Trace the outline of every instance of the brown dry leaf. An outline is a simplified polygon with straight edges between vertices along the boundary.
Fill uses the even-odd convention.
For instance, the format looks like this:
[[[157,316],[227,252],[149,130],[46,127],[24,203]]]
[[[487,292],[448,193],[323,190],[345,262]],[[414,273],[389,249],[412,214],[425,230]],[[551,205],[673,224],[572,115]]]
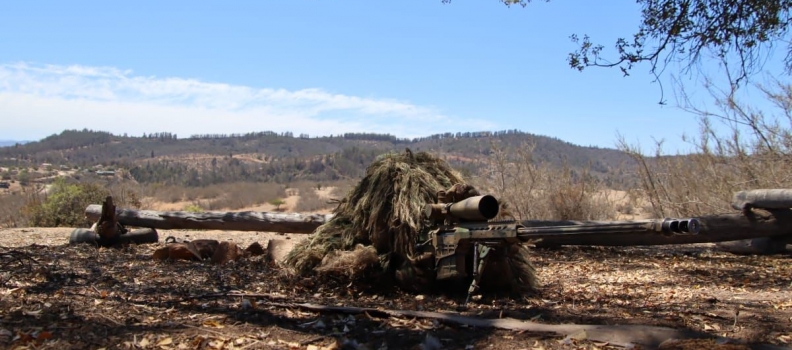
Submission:
[[[170,345],[173,343],[173,339],[170,337],[166,337],[168,338],[163,339],[156,344],[159,346],[165,346]]]
[[[202,343],[206,340],[206,338],[202,336],[197,336],[199,337],[195,337],[191,342],[191,344],[192,348],[196,348],[200,347]]]
[[[788,300],[786,301],[772,306],[776,309],[783,310],[788,308],[792,308],[792,300]]]
[[[279,339],[278,338],[277,342],[285,345],[291,349],[295,349],[300,348],[300,344],[296,342],[290,342]]]
[[[29,333],[17,332],[17,336],[18,340],[17,341],[22,344],[25,344],[30,342],[34,339]]]
[[[52,334],[51,332],[47,331],[41,331],[36,338],[37,341],[42,341],[51,339],[53,335]]]
[[[206,327],[221,328],[222,328],[226,327],[215,320],[206,320],[204,321],[203,321],[202,325]]]
[[[319,350],[337,350],[339,349],[339,345],[338,342],[334,342],[327,346],[319,348],[321,349]]]
[[[223,349],[225,346],[227,342],[227,340],[225,339],[217,339],[217,340],[210,342],[208,345],[213,348],[218,349]]]
[[[147,347],[150,343],[148,339],[144,337],[144,338],[139,341],[138,344],[139,346],[143,348]]]

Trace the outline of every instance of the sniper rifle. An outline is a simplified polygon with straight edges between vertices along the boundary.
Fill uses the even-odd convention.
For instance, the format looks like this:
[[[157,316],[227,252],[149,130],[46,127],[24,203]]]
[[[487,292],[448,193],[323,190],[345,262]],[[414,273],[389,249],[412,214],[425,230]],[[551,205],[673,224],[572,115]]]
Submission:
[[[504,249],[513,244],[536,243],[543,239],[562,236],[566,237],[596,234],[627,234],[646,233],[670,235],[694,235],[700,232],[700,221],[694,218],[678,219],[669,218],[650,220],[628,221],[610,221],[570,225],[527,227],[516,221],[489,221],[498,215],[500,206],[497,199],[490,195],[475,196],[459,201],[447,203],[445,191],[439,191],[437,203],[425,205],[424,217],[430,221],[430,225],[416,250],[424,256],[433,256],[435,277],[437,281],[450,281],[472,278],[465,304],[478,288],[482,274],[493,249]]]

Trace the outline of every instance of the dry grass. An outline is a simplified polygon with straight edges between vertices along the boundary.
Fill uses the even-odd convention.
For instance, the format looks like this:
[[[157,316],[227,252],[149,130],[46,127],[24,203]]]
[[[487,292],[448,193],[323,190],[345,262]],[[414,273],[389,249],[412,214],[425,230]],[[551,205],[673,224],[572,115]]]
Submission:
[[[318,192],[320,187],[317,183],[305,182],[293,185],[297,190],[299,198],[295,207],[294,210],[298,212],[315,212],[328,209],[332,209],[335,205],[328,202],[328,198],[322,198]]]
[[[525,144],[514,152],[508,152],[493,142],[492,147],[492,164],[488,172],[482,174],[476,181],[477,185],[495,196],[506,205],[501,216],[522,220],[599,220],[616,219],[617,215],[616,205],[619,199],[614,197],[602,181],[590,175],[587,170],[579,171],[568,167],[556,168],[547,164],[538,163],[533,160],[533,145]]]
[[[0,228],[5,227],[20,227],[25,225],[26,221],[24,217],[20,215],[22,209],[27,201],[25,195],[14,192],[6,195],[0,195]]]
[[[646,157],[640,148],[620,140],[620,148],[630,154],[639,163],[638,174],[641,179],[641,196],[649,201],[648,209],[656,216],[692,216],[732,211],[730,204],[734,193],[743,190],[766,188],[792,188],[792,112],[792,85],[777,83],[771,88],[759,87],[768,101],[776,108],[776,116],[753,108],[737,101],[736,90],[723,91],[707,86],[719,109],[715,111],[694,108],[686,98],[685,108],[700,117],[700,131],[697,137],[684,136],[684,140],[692,145],[696,153],[682,157],[664,155],[662,143],[658,143],[653,158]]]
[[[196,206],[204,210],[236,210],[255,206],[266,203],[276,198],[281,198],[286,196],[285,186],[273,183],[245,182],[235,182],[212,185],[204,187],[188,187],[155,185],[147,187],[144,191],[150,194],[151,200],[167,203],[189,202],[191,206]]]
[[[206,209],[211,210],[234,210],[248,207],[268,202],[274,199],[285,197],[285,186],[273,183],[262,183],[240,182],[238,183],[232,183],[215,185],[220,189],[221,194],[218,198],[212,201]]]
[[[181,201],[185,198],[185,191],[184,187],[178,186],[168,185],[152,184],[154,185],[142,186],[146,189],[145,191],[156,201],[167,203],[175,203]]]
[[[361,277],[365,272],[365,270],[379,263],[379,259],[376,250],[371,246],[365,246],[358,244],[352,251],[342,250],[333,251],[326,255],[320,265],[316,269],[317,272],[328,274],[339,274],[343,276],[351,276],[352,278]]]
[[[340,199],[345,197],[355,186],[358,182],[351,180],[342,180],[336,182],[332,184],[333,189],[330,193],[330,198]]]

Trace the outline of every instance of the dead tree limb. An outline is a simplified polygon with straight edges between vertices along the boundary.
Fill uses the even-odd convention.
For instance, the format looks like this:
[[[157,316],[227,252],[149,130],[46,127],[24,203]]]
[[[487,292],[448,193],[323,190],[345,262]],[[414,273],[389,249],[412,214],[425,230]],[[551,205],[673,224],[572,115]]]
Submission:
[[[330,219],[333,215],[313,214],[256,212],[249,211],[241,212],[209,212],[195,213],[179,211],[168,211],[136,210],[119,208],[114,212],[118,222],[125,226],[144,227],[159,229],[196,229],[242,231],[259,231],[293,233],[312,233],[316,228]],[[85,209],[85,215],[92,222],[101,216],[101,205],[90,205]]]
[[[545,239],[538,245],[557,246],[565,245],[620,246],[660,245],[721,242],[764,237],[792,237],[792,211],[788,209],[755,209],[737,213],[710,215],[698,218],[703,226],[698,235],[666,235],[641,231],[625,234],[600,233],[583,235],[559,236]],[[264,212],[213,212],[195,213],[176,211],[164,211],[116,209],[115,214],[116,220],[124,226],[145,227],[160,229],[205,229],[243,231],[260,231],[294,233],[311,233],[319,226],[332,218],[332,214],[272,213]],[[577,225],[593,222],[577,221],[522,221],[526,227]],[[94,220],[100,218],[102,206],[89,204],[85,212],[87,219]]]
[[[287,308],[294,308],[317,312],[343,313],[350,314],[366,314],[377,317],[389,317],[434,319],[442,322],[469,326],[541,333],[548,333],[573,337],[577,339],[604,342],[613,345],[625,347],[638,345],[650,348],[655,348],[663,342],[672,339],[705,339],[714,337],[708,334],[689,330],[682,330],[664,327],[637,325],[588,325],[566,324],[545,324],[509,318],[489,319],[469,316],[453,313],[406,310],[393,310],[376,308],[333,306],[305,303],[284,303],[260,301],[257,305],[264,305]]]

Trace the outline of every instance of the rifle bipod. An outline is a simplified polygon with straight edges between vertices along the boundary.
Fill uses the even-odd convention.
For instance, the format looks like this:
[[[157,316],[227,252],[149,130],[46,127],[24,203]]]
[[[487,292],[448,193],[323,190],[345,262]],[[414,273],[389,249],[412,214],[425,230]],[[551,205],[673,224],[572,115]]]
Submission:
[[[481,244],[474,242],[472,271],[473,279],[469,288],[463,307],[467,306],[468,303],[472,294],[478,291],[481,277],[486,266],[490,252],[492,248],[486,245]]]

